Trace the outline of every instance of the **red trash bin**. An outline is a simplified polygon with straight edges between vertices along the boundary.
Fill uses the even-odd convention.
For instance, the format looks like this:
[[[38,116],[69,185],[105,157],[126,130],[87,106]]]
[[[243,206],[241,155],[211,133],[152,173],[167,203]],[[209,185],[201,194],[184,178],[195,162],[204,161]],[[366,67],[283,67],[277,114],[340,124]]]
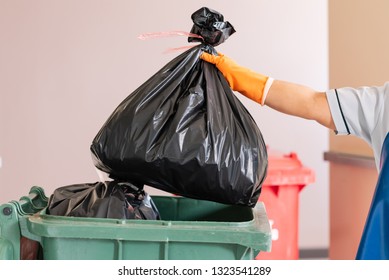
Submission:
[[[299,193],[305,186],[315,181],[315,175],[312,170],[303,166],[296,153],[284,154],[272,151],[268,151],[268,171],[267,176],[262,186],[262,191],[259,200],[264,203],[272,229],[272,247],[270,252],[262,252],[255,258],[258,260],[290,260],[299,258],[298,241],[298,225],[299,203]]]

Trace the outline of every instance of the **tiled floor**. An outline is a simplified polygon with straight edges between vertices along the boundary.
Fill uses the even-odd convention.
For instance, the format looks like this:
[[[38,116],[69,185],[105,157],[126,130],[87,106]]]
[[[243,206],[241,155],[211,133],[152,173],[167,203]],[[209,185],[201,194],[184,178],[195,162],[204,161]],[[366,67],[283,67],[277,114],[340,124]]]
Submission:
[[[328,249],[303,249],[299,251],[299,259],[317,259],[321,260],[322,259],[328,259]]]

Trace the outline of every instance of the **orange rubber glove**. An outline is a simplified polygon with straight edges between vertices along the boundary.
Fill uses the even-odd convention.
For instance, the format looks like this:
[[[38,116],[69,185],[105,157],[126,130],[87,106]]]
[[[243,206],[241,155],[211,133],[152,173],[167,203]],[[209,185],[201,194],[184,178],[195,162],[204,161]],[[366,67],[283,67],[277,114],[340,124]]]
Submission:
[[[218,56],[203,52],[200,58],[206,61],[215,65],[227,80],[232,90],[237,91],[244,95],[250,99],[262,105],[264,105],[267,93],[273,81],[273,79],[263,75],[255,72],[249,69],[242,67],[237,64],[232,60],[219,52]]]

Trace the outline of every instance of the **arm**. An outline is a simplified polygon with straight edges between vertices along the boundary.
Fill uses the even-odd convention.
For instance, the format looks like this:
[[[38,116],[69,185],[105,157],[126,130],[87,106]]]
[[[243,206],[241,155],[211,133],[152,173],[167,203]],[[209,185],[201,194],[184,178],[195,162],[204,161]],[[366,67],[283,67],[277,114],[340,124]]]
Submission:
[[[331,114],[325,93],[316,91],[308,87],[288,82],[277,80],[273,80],[268,77],[240,66],[230,59],[222,54],[215,56],[204,52],[200,58],[215,65],[222,73],[229,83],[231,88],[241,93],[252,100],[262,105],[266,105],[274,109],[283,113],[315,121],[331,129],[335,129],[335,127]]]
[[[318,92],[310,88],[305,86],[283,81],[275,80],[272,84],[267,94],[264,104],[282,113],[316,121],[322,125],[333,130],[336,128],[332,118],[325,92]]]

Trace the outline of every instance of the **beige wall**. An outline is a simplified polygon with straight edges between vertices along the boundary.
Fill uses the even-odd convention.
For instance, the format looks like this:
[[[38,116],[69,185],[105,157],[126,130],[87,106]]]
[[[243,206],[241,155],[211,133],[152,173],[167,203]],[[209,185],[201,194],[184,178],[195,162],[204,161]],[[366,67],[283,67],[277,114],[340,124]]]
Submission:
[[[389,44],[388,30],[389,20],[387,13],[389,9],[389,2],[385,0],[374,0],[370,1],[358,0],[329,0],[329,13],[330,87],[380,85],[388,80]],[[355,257],[377,179],[377,172],[374,167],[365,167],[336,163],[331,163],[330,170],[330,203],[331,207],[330,220],[330,257],[334,259],[351,259]],[[355,155],[372,156],[373,154],[369,146],[363,141],[352,136],[335,136],[331,133],[330,140],[330,149],[334,152],[340,152]]]
[[[290,80],[324,90],[328,85],[327,0],[271,0],[222,1],[218,0],[187,1],[71,0],[54,1],[50,0],[0,0],[0,155],[3,160],[3,166],[0,170],[0,201],[7,201],[24,195],[32,185],[42,186],[49,195],[55,188],[69,184],[99,181],[91,160],[89,146],[93,138],[103,123],[113,110],[126,96],[178,53],[163,54],[166,49],[188,45],[185,38],[165,38],[152,41],[139,41],[136,36],[144,32],[179,30],[189,31],[192,25],[190,15],[203,5],[220,11],[235,27],[237,31],[229,40],[217,48],[243,65],[280,79]],[[287,153],[296,152],[303,163],[316,172],[316,182],[302,190],[300,197],[300,246],[304,248],[324,248],[328,246],[328,167],[321,154],[328,149],[328,131],[315,123],[286,116],[261,107],[241,97],[243,103],[249,108],[263,133],[268,145],[273,149]]]
[[[330,259],[355,259],[360,240],[370,205],[371,199],[373,195],[377,174],[375,167],[367,167],[338,163],[330,163],[330,242],[329,255]]]
[[[387,13],[389,6],[389,2],[385,0],[373,0],[369,1],[361,0],[341,0],[343,1],[329,0],[329,18],[330,36],[329,40],[330,60],[330,84],[336,87],[345,86],[351,86],[380,85],[388,79],[388,74],[387,66],[389,62],[389,41],[387,29],[389,23],[389,19]]]
[[[388,80],[389,46],[389,37],[387,36],[389,23],[389,18],[386,13],[389,7],[389,2],[385,0],[374,0],[370,1],[360,0],[341,0],[343,1],[329,0],[329,33],[330,69],[329,74],[331,88],[346,86],[357,87],[371,85],[380,85]],[[352,137],[334,137],[331,133],[330,149],[333,150],[360,154],[365,155],[373,155],[370,147],[363,141],[359,139],[349,139]]]

